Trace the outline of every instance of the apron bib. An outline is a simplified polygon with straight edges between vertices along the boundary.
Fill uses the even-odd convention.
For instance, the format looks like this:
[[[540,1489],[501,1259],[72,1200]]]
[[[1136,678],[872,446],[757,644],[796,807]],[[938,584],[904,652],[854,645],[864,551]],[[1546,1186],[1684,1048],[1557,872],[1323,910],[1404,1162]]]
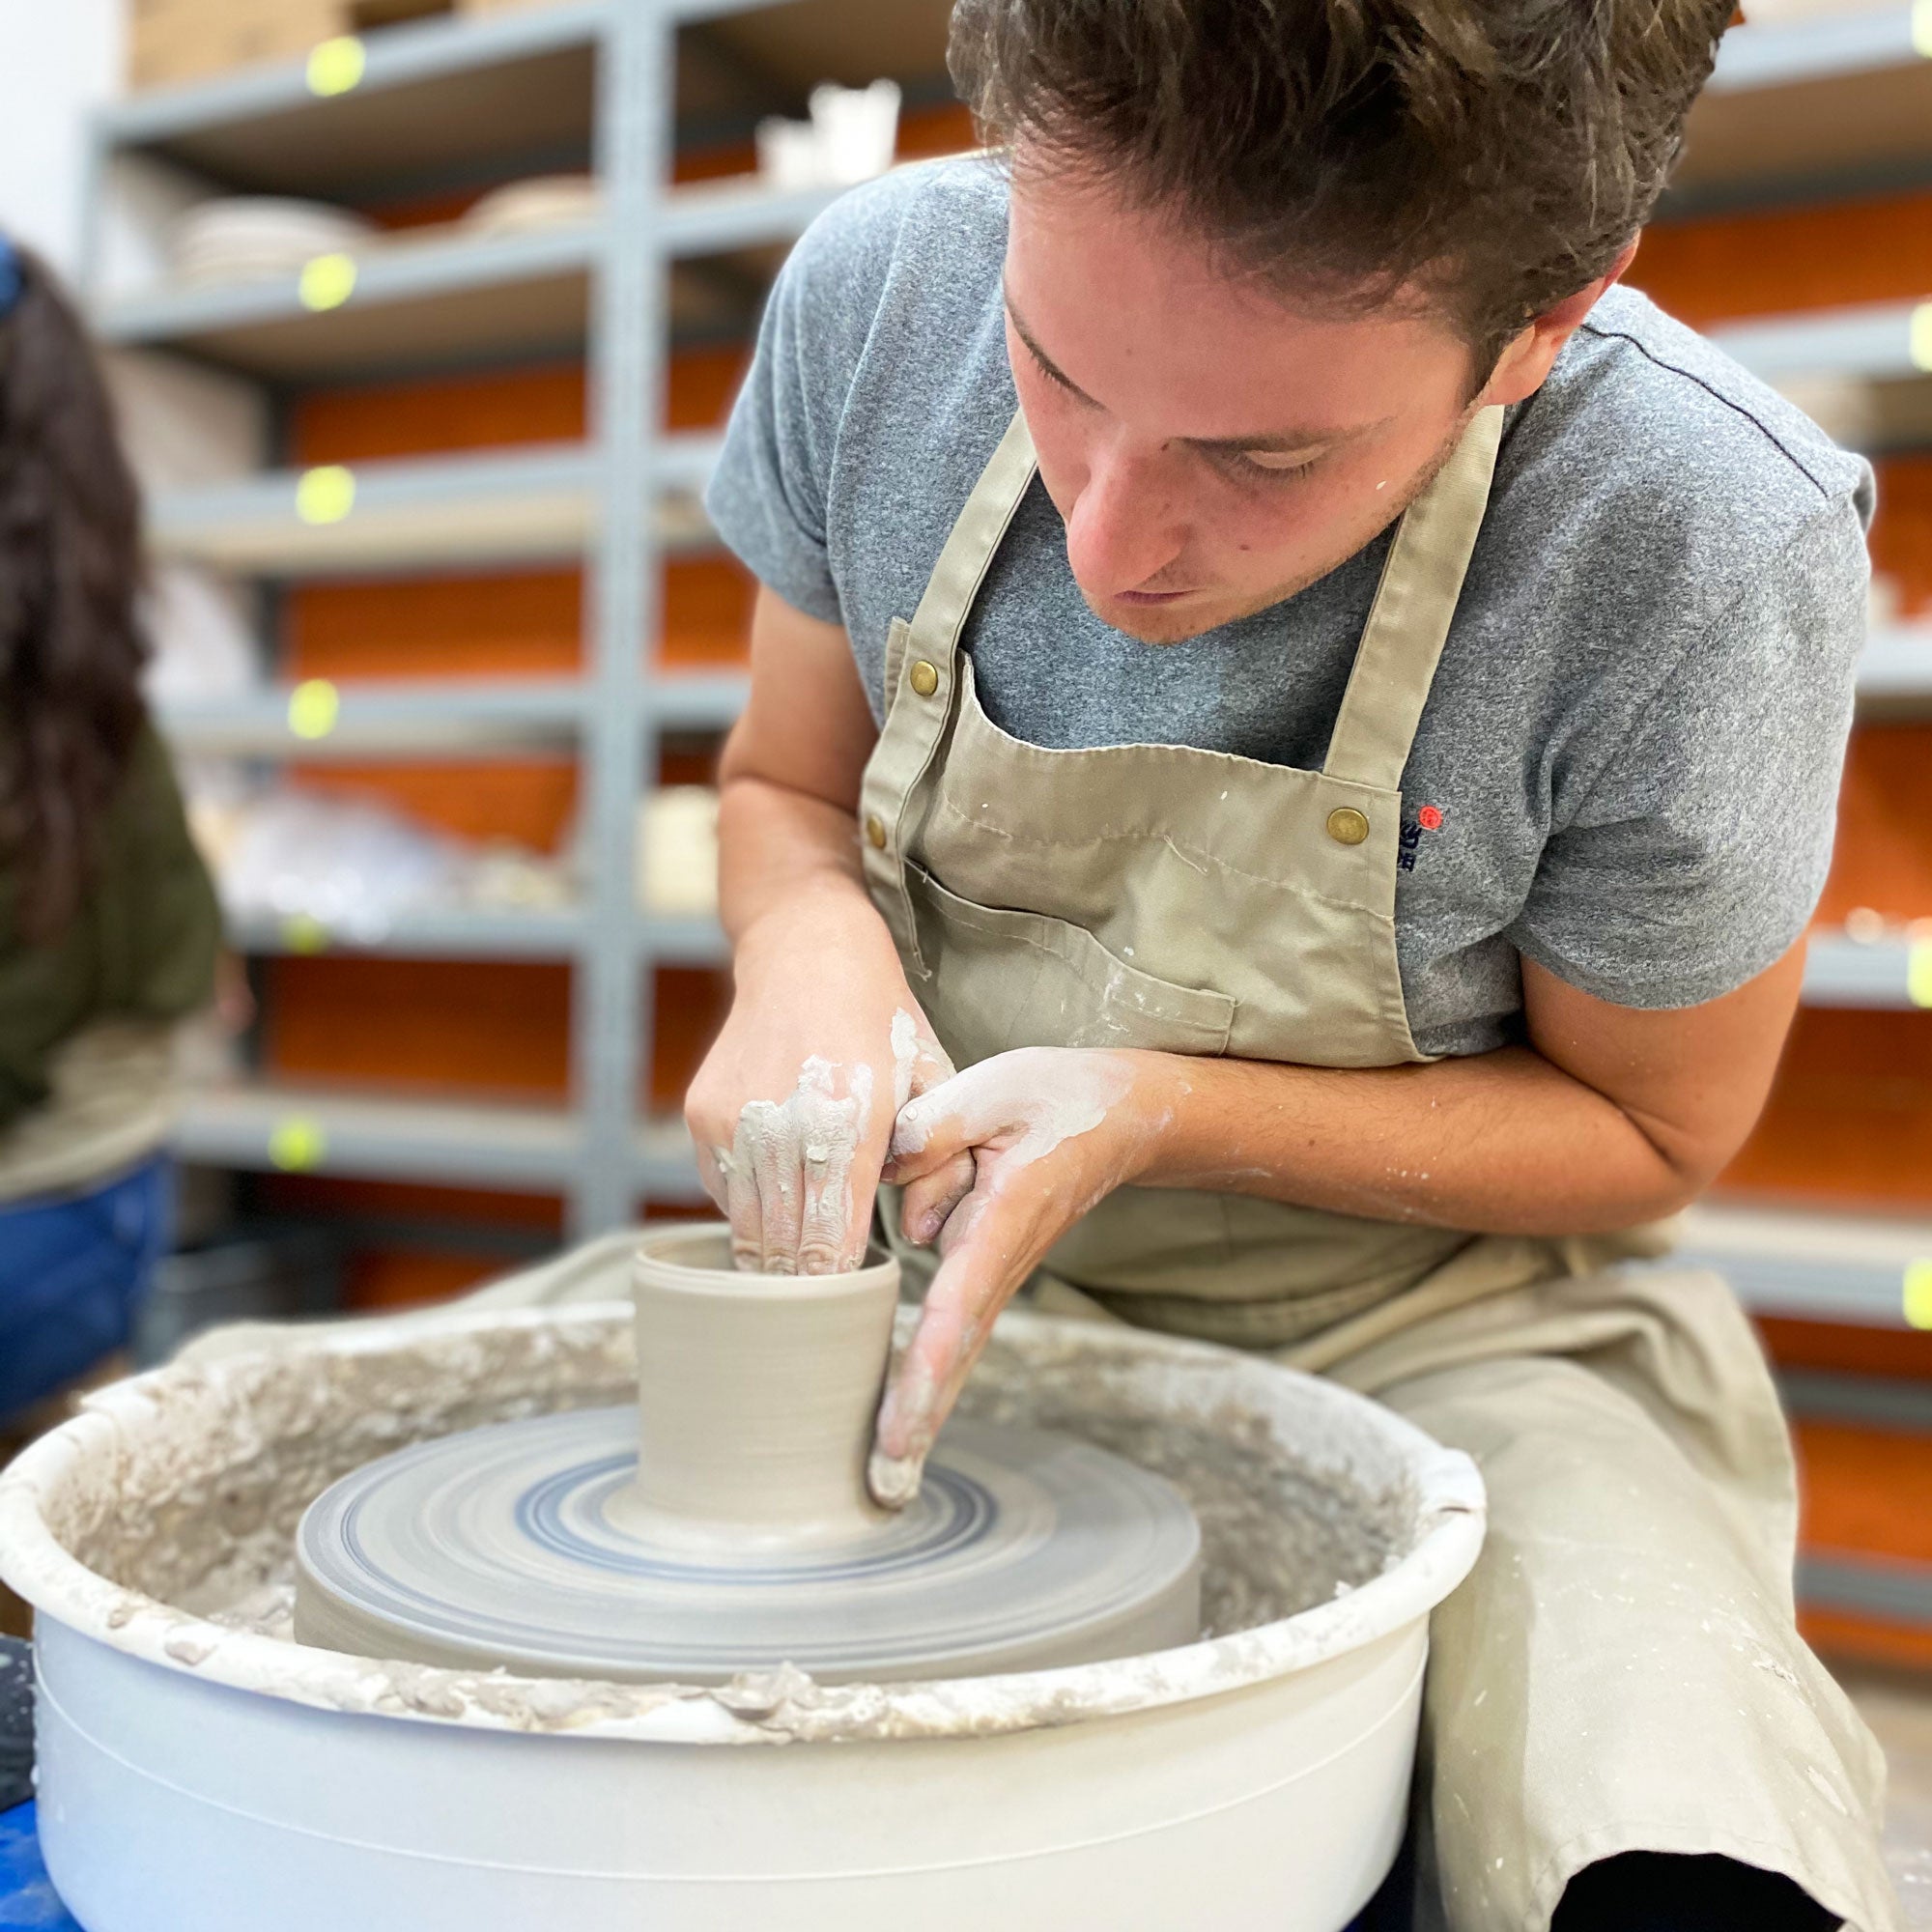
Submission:
[[[1171,745],[1046,750],[1004,733],[980,706],[961,631],[992,558],[1037,467],[1023,417],[1016,415],[955,523],[911,622],[893,621],[886,659],[887,718],[861,789],[866,878],[928,1018],[957,1066],[1027,1045],[1134,1048],[1350,1068],[1421,1062],[1405,1010],[1395,934],[1402,778],[1486,508],[1503,412],[1490,408],[1474,418],[1447,464],[1401,519],[1321,771]],[[1249,1347],[1283,1348],[1351,1322],[1450,1271],[1446,1292],[1459,1298],[1601,1263],[1631,1243],[1499,1240],[1208,1191],[1123,1188],[1109,1197],[1053,1248],[1035,1292],[1042,1306],[1096,1308],[1143,1325]]]

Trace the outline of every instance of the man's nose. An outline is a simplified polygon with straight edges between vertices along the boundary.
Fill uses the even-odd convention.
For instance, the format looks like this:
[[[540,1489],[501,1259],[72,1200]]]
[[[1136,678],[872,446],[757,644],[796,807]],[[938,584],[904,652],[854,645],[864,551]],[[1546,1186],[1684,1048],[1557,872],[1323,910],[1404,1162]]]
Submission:
[[[1165,447],[1141,453],[1115,443],[1090,449],[1087,476],[1067,522],[1067,555],[1075,579],[1090,595],[1106,596],[1144,587],[1178,558],[1185,545],[1175,463]]]

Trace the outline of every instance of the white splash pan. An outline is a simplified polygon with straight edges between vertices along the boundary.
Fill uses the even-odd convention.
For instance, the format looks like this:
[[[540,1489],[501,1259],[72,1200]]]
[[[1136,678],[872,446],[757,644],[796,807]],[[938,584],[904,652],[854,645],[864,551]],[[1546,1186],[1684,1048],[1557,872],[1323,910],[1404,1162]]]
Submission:
[[[523,1932],[553,1924],[580,1932],[1339,1932],[1392,1863],[1404,1829],[1431,1611],[1467,1574],[1483,1538],[1484,1495],[1474,1464],[1362,1397],[1258,1360],[1122,1328],[1015,1315],[1003,1321],[980,1387],[997,1387],[1001,1355],[1063,1403],[1075,1385],[1158,1432],[1222,1432],[1242,1445],[1236,1470],[1292,1460],[1318,1490],[1371,1499],[1385,1540],[1379,1574],[1293,1615],[1137,1661],[945,1683],[825,1688],[787,1670],[708,1690],[534,1681],[357,1660],[214,1619],[224,1573],[233,1601],[308,1499],[343,1469],[406,1441],[507,1414],[626,1399],[630,1309],[603,1303],[510,1313],[489,1310],[323,1332],[298,1346],[168,1368],[108,1389],[0,1475],[0,1575],[37,1607],[41,1832],[53,1883],[90,1932]],[[1242,1570],[1240,1518],[1223,1551]]]

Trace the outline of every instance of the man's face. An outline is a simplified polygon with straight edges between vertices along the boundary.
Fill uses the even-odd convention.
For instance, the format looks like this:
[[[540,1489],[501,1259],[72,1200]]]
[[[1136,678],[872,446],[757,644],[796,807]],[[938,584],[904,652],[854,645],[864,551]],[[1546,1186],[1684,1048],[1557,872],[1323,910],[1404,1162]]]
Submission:
[[[1384,528],[1433,476],[1470,415],[1471,350],[1447,322],[1406,302],[1348,319],[1299,311],[1213,261],[1206,245],[1091,184],[1050,180],[1015,167],[1006,273],[1008,353],[1047,491],[1065,524],[1069,566],[1088,604],[1103,621],[1147,643],[1176,643],[1275,604],[1334,569]]]

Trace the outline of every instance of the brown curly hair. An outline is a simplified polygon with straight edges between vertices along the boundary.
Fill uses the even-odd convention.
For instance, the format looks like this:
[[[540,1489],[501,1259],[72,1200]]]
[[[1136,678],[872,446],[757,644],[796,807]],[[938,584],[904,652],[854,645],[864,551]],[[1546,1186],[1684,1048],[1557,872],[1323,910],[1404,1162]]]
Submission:
[[[1483,381],[1509,340],[1534,317],[1606,271],[1651,213],[1682,146],[1684,124],[1734,9],[1734,0],[957,0],[949,55],[954,80],[993,145],[1023,144],[1044,166],[1101,170],[1143,207],[1172,210],[1246,270],[1292,296],[1363,308],[1418,285],[1475,345]]]
[[[139,492],[118,440],[113,411],[81,323],[43,261],[0,239],[18,270],[15,298],[0,317],[0,845],[14,875],[16,919],[23,935],[42,942],[58,936],[77,909],[94,867],[99,824],[120,785],[146,715],[138,679],[149,651],[136,611],[142,583]]]

